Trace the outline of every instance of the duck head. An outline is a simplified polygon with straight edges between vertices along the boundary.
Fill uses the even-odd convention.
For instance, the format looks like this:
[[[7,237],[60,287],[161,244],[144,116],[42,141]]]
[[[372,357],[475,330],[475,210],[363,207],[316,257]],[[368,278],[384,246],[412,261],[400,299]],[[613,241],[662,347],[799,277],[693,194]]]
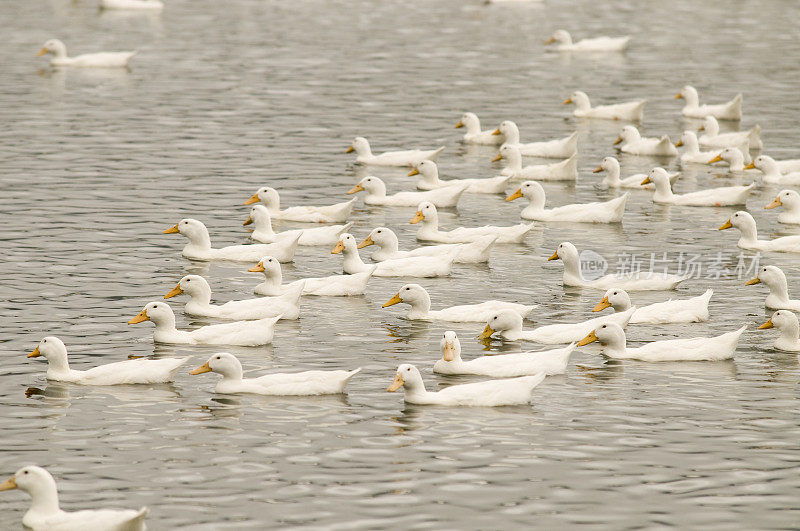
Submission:
[[[424,384],[420,372],[414,365],[408,364],[402,364],[398,366],[393,382],[387,389],[388,392],[393,392],[397,390],[401,387],[405,387],[407,391],[417,391],[424,390]]]
[[[461,346],[458,338],[456,332],[452,331],[446,331],[443,336],[440,342],[440,347],[442,354],[442,359],[447,362],[450,362],[461,359]]]
[[[438,213],[435,206],[431,203],[427,201],[419,203],[415,216],[411,219],[409,223],[414,224],[422,222],[425,224],[431,224],[438,227]]]
[[[223,352],[212,355],[205,363],[190,371],[190,375],[197,375],[209,372],[215,372],[223,376],[223,378],[242,379],[243,375],[243,370],[240,361],[233,355],[229,353]]]

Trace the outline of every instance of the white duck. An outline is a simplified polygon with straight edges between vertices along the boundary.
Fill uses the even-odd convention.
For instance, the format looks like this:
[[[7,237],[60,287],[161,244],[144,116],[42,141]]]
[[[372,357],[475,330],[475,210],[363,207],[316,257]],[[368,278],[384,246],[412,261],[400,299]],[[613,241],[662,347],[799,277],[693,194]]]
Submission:
[[[64,511],[60,508],[56,483],[51,474],[41,467],[35,466],[27,466],[17,470],[13,477],[0,484],[0,491],[19,489],[27,493],[31,498],[31,505],[21,521],[25,527],[34,531],[79,530],[95,530],[144,531],[146,527],[144,521],[148,511],[145,506],[138,510],[124,509],[120,510],[110,509],[86,510],[70,512]]]
[[[609,156],[602,159],[599,167],[593,170],[593,173],[599,173],[605,171],[607,174],[601,183],[607,187],[622,188],[629,188],[642,189],[641,182],[648,176],[645,174],[637,174],[621,179],[619,174],[621,174],[619,161],[614,157]],[[672,184],[678,179],[680,173],[676,172],[668,174]],[[652,189],[653,185],[646,185],[645,188]]]
[[[420,179],[416,183],[417,188],[421,190],[433,190],[456,185],[463,184],[467,185],[466,192],[472,193],[495,194],[504,193],[512,176],[500,176],[480,179],[476,178],[470,179],[455,179],[444,181],[439,179],[438,167],[436,163],[430,160],[426,160],[417,165],[407,176],[421,175]]]
[[[249,216],[242,225],[246,226],[253,223],[255,229],[251,234],[251,238],[262,243],[274,243],[281,240],[293,239],[299,235],[298,245],[308,246],[327,245],[334,245],[338,240],[340,234],[347,231],[354,223],[350,222],[342,225],[333,225],[314,228],[289,230],[278,233],[274,232],[269,211],[264,205],[258,204],[252,206]]]
[[[501,145],[506,139],[502,136],[495,135],[493,129],[482,131],[480,121],[477,115],[471,112],[467,112],[462,115],[461,120],[454,126],[457,128],[466,127],[466,131],[463,137],[463,142],[468,144],[491,145]]]
[[[685,104],[682,110],[682,115],[693,118],[703,118],[707,116],[711,116],[719,119],[732,120],[741,120],[742,114],[741,106],[742,104],[742,95],[741,93],[734,97],[731,101],[720,104],[708,104],[700,105],[698,92],[694,87],[687,85],[675,97],[675,99],[685,99]]]
[[[486,326],[478,338],[486,339],[497,333],[501,338],[513,341],[522,340],[550,344],[568,343],[577,341],[593,329],[606,323],[615,323],[622,327],[627,325],[636,308],[634,307],[626,311],[615,313],[581,322],[541,326],[532,330],[523,330],[523,324],[521,316],[517,313],[509,310],[503,310],[494,314],[487,322]]]
[[[520,304],[502,301],[492,300],[476,304],[454,306],[438,310],[431,310],[431,300],[427,291],[418,284],[406,284],[391,298],[381,306],[385,308],[401,303],[411,305],[406,317],[412,320],[441,320],[455,322],[486,322],[491,315],[502,309],[508,309],[516,312],[526,318],[536,306],[534,305],[528,306]]]
[[[522,223],[512,226],[488,226],[466,228],[460,227],[450,231],[440,231],[438,227],[438,213],[435,206],[427,201],[418,205],[416,215],[410,220],[411,224],[422,223],[416,234],[417,240],[447,243],[462,243],[473,242],[487,235],[497,236],[497,243],[521,243],[527,234],[533,227],[533,223],[528,224]]]
[[[191,358],[133,359],[101,365],[85,370],[76,370],[69,367],[67,348],[58,337],[49,336],[42,339],[39,344],[27,357],[32,358],[43,356],[48,360],[48,367],[46,375],[48,380],[76,383],[86,385],[97,385],[148,384],[173,382],[175,373],[181,365],[187,362]]]
[[[536,375],[496,380],[490,380],[474,383],[455,385],[448,387],[437,392],[428,392],[425,388],[424,383],[418,369],[414,365],[402,364],[398,367],[393,383],[386,390],[392,393],[401,387],[405,387],[405,402],[415,404],[428,405],[493,407],[497,406],[520,405],[529,403],[534,388],[543,381],[546,375],[542,372]]]
[[[597,341],[605,348],[601,351],[607,356],[614,359],[629,359],[654,362],[665,361],[715,361],[731,359],[735,353],[740,336],[746,327],[714,337],[701,337],[656,341],[648,343],[640,347],[634,348],[626,348],[626,338],[624,330],[619,326],[613,323],[607,323],[595,329],[579,342],[578,347]]]
[[[622,152],[638,155],[653,156],[674,156],[678,154],[676,147],[671,142],[667,135],[657,138],[642,137],[638,129],[633,126],[624,126],[616,140],[613,145],[621,144],[619,148]]]
[[[768,172],[771,176],[775,176],[768,161],[774,163],[777,170],[780,174],[787,174],[800,172],[800,159],[789,159],[777,161],[773,158],[767,155],[759,155],[747,169],[757,168],[766,174]],[[759,165],[755,165],[755,161],[759,161]]]
[[[281,211],[279,193],[273,187],[262,187],[243,204],[248,205],[261,201],[267,207],[272,218],[277,220],[319,223],[342,223],[346,222],[352,211],[356,199],[327,206],[294,206]]]
[[[777,310],[769,320],[758,327],[758,329],[762,329],[777,328],[780,333],[780,335],[774,343],[774,348],[784,351],[795,352],[800,351],[800,324],[797,317],[793,312],[786,310]]]
[[[508,145],[503,145],[500,149],[499,153],[491,161],[495,162],[505,158],[506,166],[500,173],[505,176],[510,176],[515,179],[534,179],[546,181],[576,181],[578,176],[577,165],[577,155],[573,155],[569,158],[557,163],[550,164],[532,165],[522,166],[522,158],[519,149],[514,146]]]
[[[125,10],[136,10],[159,11],[163,9],[164,5],[160,0],[100,0],[100,6],[102,9]]]
[[[557,42],[556,49],[560,51],[583,52],[600,52],[623,51],[627,48],[631,38],[630,36],[618,37],[609,37],[605,36],[583,39],[573,43],[570,33],[562,29],[555,31],[545,44],[549,45]]]
[[[183,249],[182,254],[187,259],[202,261],[222,260],[237,261],[254,261],[267,254],[274,256],[282,262],[292,262],[301,234],[297,234],[294,238],[289,238],[270,244],[234,245],[221,248],[213,248],[208,230],[203,223],[195,219],[184,218],[175,225],[163,231],[164,234],[178,233],[190,240]]]
[[[160,302],[152,302],[147,304],[137,316],[128,321],[128,324],[136,324],[145,321],[152,321],[155,326],[153,337],[154,342],[174,344],[191,344],[250,346],[258,346],[271,343],[274,335],[274,326],[281,316],[248,321],[238,321],[222,324],[204,326],[191,331],[181,331],[176,329],[176,322],[174,313],[168,304]]]
[[[136,51],[126,52],[104,52],[85,54],[72,57],[67,56],[67,52],[66,47],[63,42],[57,39],[52,39],[45,42],[42,48],[36,56],[36,58],[48,53],[53,54],[49,65],[58,67],[63,66],[68,66],[94,68],[105,68],[126,67],[131,58],[137,53]]]
[[[640,100],[623,103],[597,106],[592,107],[588,96],[583,91],[574,91],[568,99],[564,101],[564,104],[575,104],[576,108],[573,112],[573,116],[580,117],[619,120],[641,122],[643,117],[643,110],[646,100]]]
[[[755,183],[745,186],[735,186],[714,188],[683,194],[673,194],[668,174],[663,168],[658,167],[651,170],[646,178],[642,181],[642,185],[653,183],[656,189],[653,195],[653,202],[663,204],[671,204],[687,206],[724,206],[745,204],[751,190],[755,187]]]
[[[367,194],[364,199],[364,203],[370,205],[397,206],[413,206],[422,201],[429,201],[441,208],[452,207],[456,206],[461,196],[469,187],[470,183],[456,183],[446,187],[420,192],[401,192],[391,195],[387,195],[385,183],[379,177],[369,176],[364,178],[346,193],[352,194],[365,190]]]
[[[437,161],[439,156],[446,147],[443,146],[433,150],[410,150],[385,152],[381,154],[377,155],[372,154],[370,145],[366,138],[360,137],[356,137],[351,145],[345,152],[350,153],[356,150],[357,156],[355,163],[362,164],[385,166],[414,166],[427,159]]]
[[[282,319],[298,319],[300,314],[299,307],[299,300],[303,291],[303,282],[298,283],[290,290],[278,296],[272,297],[260,297],[252,299],[230,301],[220,305],[211,304],[212,290],[208,283],[203,277],[196,275],[185,275],[174,288],[164,295],[165,300],[185,293],[190,298],[184,309],[185,313],[189,315],[236,320],[252,320],[278,316]]]
[[[572,343],[566,347],[543,351],[532,351],[510,354],[483,356],[464,362],[461,357],[461,346],[455,331],[446,331],[440,343],[442,358],[436,361],[433,368],[434,373],[447,374],[464,374],[485,376],[499,378],[515,377],[543,373],[549,375],[564,374],[571,354],[575,351],[576,343]]]
[[[627,192],[621,196],[606,202],[596,202],[581,204],[571,204],[549,209],[545,209],[546,197],[545,191],[537,181],[526,181],[521,184],[520,188],[505,200],[510,201],[524,196],[530,204],[521,211],[520,216],[524,219],[542,221],[559,221],[601,223],[621,223],[629,193]]]
[[[746,158],[743,151],[735,147],[728,147],[723,149],[715,156],[706,162],[709,164],[713,164],[719,162],[724,162],[728,164],[728,170],[734,172],[740,172],[744,170]]]
[[[800,235],[785,236],[769,240],[759,240],[757,237],[757,225],[752,215],[745,211],[736,211],[731,218],[717,229],[724,230],[730,228],[735,228],[739,230],[741,234],[736,246],[743,249],[782,252],[800,252]]]
[[[641,307],[636,310],[630,320],[631,325],[643,323],[652,324],[686,323],[707,321],[709,317],[708,304],[713,293],[713,289],[708,289],[704,294],[684,300],[669,300]],[[615,312],[626,311],[632,307],[630,296],[624,289],[612,288],[607,291],[601,301],[593,308],[592,312],[598,312],[612,306]]]
[[[736,132],[732,132],[720,134],[720,129],[719,124],[713,116],[708,116],[704,118],[703,125],[698,129],[705,132],[699,138],[699,142],[701,146],[708,147],[724,147],[739,146],[748,141],[749,149],[763,149],[763,144],[760,137],[761,131],[761,127],[757,124],[748,131]]]
[[[793,190],[782,190],[775,198],[775,199],[763,208],[768,209],[773,209],[779,207],[783,207],[786,211],[779,214],[777,218],[778,222],[789,224],[800,224],[800,194]]]
[[[450,274],[453,262],[459,251],[458,249],[454,249],[448,254],[444,255],[412,257],[395,259],[379,262],[372,273],[374,276],[391,277],[405,276],[414,277],[427,277],[446,276]],[[354,274],[370,270],[373,266],[369,266],[361,260],[355,238],[351,234],[345,233],[330,254],[342,254],[344,259],[343,264],[343,271],[347,274]]]
[[[563,281],[563,286],[575,286],[603,290],[615,288],[633,291],[666,290],[674,289],[681,282],[689,277],[652,272],[634,272],[623,275],[617,275],[609,274],[594,280],[587,280],[583,278],[580,269],[580,257],[577,249],[571,242],[562,242],[548,260],[562,260],[564,266]]]
[[[709,151],[700,151],[699,143],[696,134],[692,131],[684,131],[680,139],[675,145],[677,147],[685,146],[685,151],[681,154],[680,159],[681,163],[690,163],[711,164],[710,159],[715,159],[721,155],[722,149],[717,149]],[[749,144],[746,142],[737,148],[743,153],[749,153]],[[743,168],[735,171],[740,171],[745,168]],[[719,160],[723,160],[721,156]]]
[[[503,144],[515,147],[519,150],[521,155],[538,157],[567,159],[577,153],[577,143],[578,135],[577,131],[566,137],[559,139],[529,143],[524,144],[520,143],[520,135],[518,127],[516,123],[512,121],[505,121],[500,124],[500,127],[491,134],[506,138]]]
[[[211,372],[219,373],[223,378],[218,381],[214,389],[216,393],[233,394],[247,393],[263,395],[286,396],[306,396],[344,393],[345,387],[351,378],[361,370],[360,368],[351,371],[339,370],[324,371],[320,370],[315,370],[292,373],[279,373],[269,374],[254,378],[244,378],[242,366],[239,360],[233,355],[229,353],[218,353],[213,355],[202,365],[191,371],[190,375],[196,375]]]
[[[378,266],[373,265],[361,272],[350,275],[335,275],[324,277],[308,278],[302,279],[282,285],[282,272],[280,263],[274,257],[264,256],[257,265],[247,270],[251,272],[262,272],[266,280],[254,288],[254,294],[265,296],[278,296],[292,292],[301,285],[303,295],[326,296],[350,296],[361,295],[365,293],[368,281]]]
[[[769,265],[760,267],[756,277],[746,282],[746,285],[751,285],[763,283],[769,288],[770,292],[765,301],[765,307],[768,309],[783,309],[800,312],[800,300],[794,300],[789,298],[788,285],[786,277],[782,270],[776,266]]]
[[[753,169],[758,169],[763,173],[762,182],[769,184],[796,185],[800,184],[800,171],[788,172],[782,172],[780,166],[772,157],[765,155],[759,155],[749,164],[743,168],[744,170]]]
[[[425,256],[441,256],[449,254],[454,248],[459,250],[454,263],[479,263],[488,262],[492,249],[498,238],[494,235],[488,235],[480,237],[469,243],[459,244],[445,244],[424,246],[407,251],[399,251],[399,242],[397,236],[391,229],[384,227],[376,227],[358,246],[358,250],[376,244],[380,249],[371,255],[372,259],[379,262],[392,259]]]

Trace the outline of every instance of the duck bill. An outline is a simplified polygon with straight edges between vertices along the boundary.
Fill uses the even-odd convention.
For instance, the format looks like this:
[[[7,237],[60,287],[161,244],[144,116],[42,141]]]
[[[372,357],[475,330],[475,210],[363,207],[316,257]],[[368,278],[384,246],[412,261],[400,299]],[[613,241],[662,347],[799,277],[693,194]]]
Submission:
[[[744,284],[747,285],[753,285],[761,283],[761,280],[757,277],[756,277],[749,280]]]
[[[252,195],[249,199],[244,202],[244,205],[248,205],[259,202],[261,200],[260,199],[257,193]]]
[[[179,231],[178,224],[173,225],[175,226],[169,228],[162,231],[163,234],[170,234],[179,233]]]
[[[771,318],[769,320],[758,327],[758,329],[769,329],[774,327],[774,325]]]
[[[500,135],[501,135],[501,132],[499,128],[496,128],[492,133],[493,136]]]
[[[171,290],[166,294],[164,295],[164,299],[168,299],[174,297],[183,293],[183,291],[180,287],[180,283]]]
[[[723,160],[721,156],[722,155],[717,155],[712,159],[708,161],[709,165],[711,163],[719,162]]]
[[[523,195],[520,188],[512,194],[506,198],[506,201],[509,202],[514,200],[523,196]]]
[[[577,346],[583,346],[589,344],[593,342],[598,341],[598,337],[596,335],[594,330],[592,330],[587,336],[580,340],[577,344]]]
[[[412,224],[416,224],[424,220],[425,218],[422,212],[418,210],[415,214],[415,216],[411,219],[409,223]]]
[[[149,320],[146,310],[142,310],[138,315],[128,321],[128,324],[135,324],[143,322]]]
[[[705,129],[704,125],[702,125],[698,128],[698,132],[701,132],[705,130]]]
[[[563,104],[565,105],[570,104],[572,103],[572,99],[570,98],[566,98],[568,99],[564,100]]]
[[[344,245],[342,241],[338,241],[336,245],[331,252],[331,254],[337,254],[341,253],[344,249]]]
[[[264,272],[265,270],[264,265],[263,267],[263,262],[259,262],[257,265],[247,270],[249,272]]]
[[[347,193],[349,196],[349,194],[353,194],[364,190],[364,187],[359,183],[351,188]]]
[[[683,95],[681,93],[674,95],[674,99],[683,99]]]
[[[493,159],[491,159],[492,162],[496,162],[501,160],[503,158],[501,154],[498,153]]]
[[[610,302],[608,301],[608,297],[603,297],[603,298],[592,310],[592,312],[598,312],[603,310],[611,306]]]
[[[766,209],[772,209],[783,205],[779,198],[775,198],[773,201],[764,207]]]
[[[37,58],[40,57],[45,54],[49,52],[48,51],[47,49],[43,47],[36,55]]]
[[[462,128],[464,125],[462,121],[460,121],[453,127],[457,129],[459,128]]]
[[[404,385],[404,381],[401,375],[400,374],[396,374],[394,379],[392,383],[388,388],[387,386],[387,392],[393,392],[397,390]]]
[[[594,173],[599,173],[605,170],[600,166],[598,167],[591,172]]]
[[[382,308],[385,308],[403,302],[401,298],[398,293],[395,295],[382,305]]]
[[[617,145],[621,143],[623,141],[622,137],[618,136],[616,140],[613,143],[613,145]]]
[[[10,490],[18,488],[14,477],[11,477],[0,485],[0,491],[3,491]]]
[[[647,177],[639,184],[643,186],[651,183],[652,182],[649,177]]]
[[[680,147],[684,145],[683,144],[682,140],[679,140],[675,145],[676,147]]]
[[[478,337],[478,339],[486,339],[492,336],[495,332],[488,323],[482,332]]]
[[[548,45],[553,43],[557,40],[555,38],[551,37],[549,39],[544,42],[544,44]]]
[[[408,176],[414,176],[419,174],[420,173],[417,168],[413,168],[408,174]]]
[[[730,221],[731,220],[728,220],[722,225],[717,229],[720,230],[725,230],[733,227]]]
[[[745,170],[754,169],[756,168],[754,162],[752,162],[742,168]]]
[[[245,226],[249,225],[253,223],[252,217],[248,216],[248,218],[243,222],[243,226]]]
[[[350,153],[354,151],[354,147],[353,146],[349,146],[345,152],[346,153]]]
[[[548,259],[548,261],[557,260],[561,257],[558,256],[558,254],[556,250]]]
[[[372,237],[368,237],[358,244],[357,248],[360,249],[370,246],[374,244],[374,241],[370,238]]]
[[[443,351],[443,357],[444,361],[449,362],[453,361],[455,356],[455,350],[453,342],[447,341],[444,346]]]
[[[207,362],[202,365],[190,371],[189,375],[197,375],[213,371],[210,367],[208,362]]]
[[[41,356],[41,353],[38,347],[38,345],[34,350],[27,355],[27,358],[33,358]]]

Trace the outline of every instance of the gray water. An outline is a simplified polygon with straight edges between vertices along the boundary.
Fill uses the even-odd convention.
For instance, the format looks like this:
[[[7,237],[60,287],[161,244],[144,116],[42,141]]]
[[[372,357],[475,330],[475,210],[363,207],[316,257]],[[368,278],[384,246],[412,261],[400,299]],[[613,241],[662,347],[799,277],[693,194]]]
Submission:
[[[169,1],[162,15],[99,12],[92,0],[0,4],[0,33],[4,38],[0,88],[3,272],[1,473],[8,475],[27,462],[44,466],[56,476],[64,509],[149,506],[151,529],[566,528],[790,528],[798,523],[798,359],[772,349],[774,331],[755,331],[766,318],[764,286],[743,286],[749,275],[689,279],[675,292],[634,294],[639,305],[715,289],[707,324],[629,327],[629,342],[720,333],[747,325],[734,361],[656,364],[608,361],[591,345],[575,355],[566,375],[549,378],[536,390],[531,406],[490,409],[417,407],[385,391],[399,362],[417,363],[430,390],[480,379],[432,375],[441,332],[456,329],[467,357],[537,348],[534,344],[475,340],[483,325],[409,322],[401,307],[379,308],[407,280],[374,278],[363,298],[304,298],[299,322],[279,322],[273,346],[230,349],[253,374],[286,369],[363,369],[342,397],[294,398],[214,395],[215,375],[190,376],[183,370],[173,385],[97,388],[46,382],[44,362],[24,358],[45,334],[64,339],[76,369],[124,359],[130,354],[192,356],[195,367],[219,348],[152,346],[152,325],[125,323],[189,272],[208,277],[217,302],[250,297],[261,276],[245,272],[247,265],[190,263],[179,255],[185,239],[160,232],[189,215],[207,223],[216,246],[247,242],[243,201],[264,184],[280,188],[284,205],[338,203],[365,172],[343,153],[355,134],[369,137],[375,150],[446,145],[440,170],[443,178],[495,176],[492,148],[465,149],[452,127],[464,110],[476,111],[488,129],[506,118],[518,121],[524,141],[557,138],[580,129],[580,181],[545,184],[550,204],[604,200],[618,193],[597,188],[600,178],[590,172],[609,153],[620,123],[576,122],[561,101],[578,88],[600,103],[647,97],[643,133],[676,135],[697,122],[683,120],[672,95],[691,82],[710,103],[745,93],[743,129],[761,123],[767,152],[777,159],[798,157],[798,5],[790,2],[582,2],[487,6],[471,1]],[[496,298],[540,305],[526,326],[584,320],[602,293],[561,288],[561,263],[544,261],[562,240],[604,255],[613,271],[620,253],[668,252],[672,270],[681,251],[736,266],[735,231],[713,232],[735,208],[654,207],[646,191],[632,191],[623,225],[539,224],[523,245],[498,247],[489,265],[458,266],[450,278],[422,280],[437,307]],[[46,39],[63,39],[71,53],[139,49],[129,71],[54,71],[33,56]],[[560,26],[576,35],[632,34],[629,53],[584,57],[545,52],[542,41]],[[443,227],[517,223],[520,204],[472,194],[441,216]],[[364,207],[360,202],[352,218],[357,239],[379,224],[396,229],[405,248],[414,245],[413,208]],[[304,247],[284,270],[286,280],[337,273],[342,262],[326,248]],[[678,192],[750,182],[753,177],[695,165],[683,169]],[[762,208],[780,189],[762,186],[748,201],[763,237],[797,233]],[[0,528],[16,528],[30,501],[14,490],[0,494]],[[785,268],[794,296],[800,287],[795,255],[766,254],[761,260]],[[663,163],[678,170],[678,161],[622,156],[623,176]],[[404,169],[377,169],[392,191],[414,187]],[[173,299],[180,328],[211,323],[184,317],[180,299]]]

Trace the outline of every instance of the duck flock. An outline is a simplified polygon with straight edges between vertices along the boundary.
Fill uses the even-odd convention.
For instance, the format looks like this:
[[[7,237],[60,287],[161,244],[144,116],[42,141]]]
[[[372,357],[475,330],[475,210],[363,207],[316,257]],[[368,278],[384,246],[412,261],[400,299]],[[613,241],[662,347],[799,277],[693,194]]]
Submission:
[[[504,406],[530,403],[536,387],[552,375],[563,374],[575,349],[599,343],[605,357],[646,362],[732,359],[747,325],[738,322],[722,335],[652,341],[633,348],[626,345],[626,328],[699,322],[713,319],[713,289],[644,306],[637,305],[637,291],[671,291],[691,277],[682,273],[636,272],[590,277],[581,269],[581,252],[567,240],[556,246],[547,260],[563,263],[563,284],[597,291],[594,319],[547,325],[548,315],[536,314],[539,327],[528,327],[525,321],[538,307],[525,300],[476,300],[463,292],[463,305],[436,308],[428,290],[414,280],[446,277],[463,264],[491,263],[493,258],[524,242],[534,228],[546,223],[623,223],[630,194],[650,194],[653,202],[702,208],[741,205],[743,209],[720,221],[719,230],[736,229],[739,233],[738,248],[766,252],[800,252],[800,235],[759,240],[755,219],[745,208],[775,210],[780,223],[800,225],[800,195],[789,187],[761,203],[757,194],[763,185],[800,185],[800,160],[776,160],[765,153],[759,125],[745,131],[720,132],[720,120],[733,129],[742,118],[744,99],[741,94],[726,103],[702,104],[697,90],[689,85],[676,88],[675,98],[683,100],[682,116],[703,120],[701,131],[685,130],[679,138],[642,136],[637,126],[646,112],[645,99],[597,104],[584,92],[575,91],[564,100],[578,120],[611,120],[619,123],[618,138],[608,138],[608,156],[597,162],[595,173],[603,173],[602,187],[622,192],[610,201],[549,205],[541,181],[573,182],[578,179],[579,134],[523,142],[517,124],[509,119],[484,130],[477,115],[466,111],[454,126],[464,131],[460,142],[497,148],[493,161],[505,164],[498,176],[453,180],[440,177],[437,162],[448,155],[444,145],[374,153],[366,137],[356,137],[346,151],[355,153],[356,165],[404,168],[416,181],[416,189],[407,189],[408,179],[388,183],[370,174],[340,193],[355,196],[343,202],[322,206],[281,204],[280,190],[267,185],[242,199],[242,224],[252,229],[252,243],[215,248],[206,225],[198,219],[165,220],[164,234],[187,240],[180,254],[187,260],[237,262],[264,280],[253,284],[253,297],[217,305],[206,277],[188,274],[131,318],[129,324],[152,323],[155,344],[257,347],[282,341],[275,323],[314,314],[319,297],[363,296],[372,277],[397,277],[397,291],[384,293],[382,308],[404,304],[406,319],[436,322],[441,331],[440,352],[431,355],[430,370],[439,375],[478,375],[483,381],[427,390],[419,367],[406,363],[386,369],[387,392],[403,389],[406,402],[423,405],[458,406]],[[99,386],[172,382],[178,375],[216,373],[215,393],[295,396],[343,393],[360,370],[298,370],[245,378],[243,364],[231,353],[218,352],[190,370],[186,358],[135,358],[80,370],[69,367],[67,345],[56,336],[47,336],[27,356],[47,359],[47,380]],[[147,509],[66,512],[59,509],[54,478],[43,468],[27,465],[0,486],[0,490],[24,489],[34,500],[22,522],[34,529],[143,529]],[[681,165],[713,165],[752,176],[752,184],[673,193],[672,186],[682,175],[655,166],[647,173],[629,175],[612,150],[631,155],[679,159]],[[800,353],[799,300],[790,299],[786,275],[767,258],[746,285],[763,284],[770,290],[764,306],[775,313],[758,329],[777,328],[776,349]],[[498,208],[511,201],[525,202],[516,225],[440,226],[438,210],[455,208],[466,194],[479,194]],[[399,241],[397,227],[358,227],[350,220],[360,197],[365,205],[407,208],[408,223],[416,226],[416,241]],[[341,257],[342,273],[284,282],[281,264],[292,263],[299,245]],[[48,40],[38,55],[52,54],[52,67],[114,68],[127,66],[137,52],[106,52],[69,57],[63,42]],[[630,37],[602,37],[574,41],[568,32],[558,29],[547,43],[569,52],[614,53],[627,49]],[[460,342],[493,339],[528,342],[535,350],[463,360]],[[178,329],[172,298],[183,303],[183,314],[221,321],[189,330]],[[107,8],[160,10],[163,6],[156,0],[102,0]],[[474,335],[459,338],[447,323],[473,323]],[[298,225],[277,233],[272,220]],[[553,162],[528,164],[530,157]]]

